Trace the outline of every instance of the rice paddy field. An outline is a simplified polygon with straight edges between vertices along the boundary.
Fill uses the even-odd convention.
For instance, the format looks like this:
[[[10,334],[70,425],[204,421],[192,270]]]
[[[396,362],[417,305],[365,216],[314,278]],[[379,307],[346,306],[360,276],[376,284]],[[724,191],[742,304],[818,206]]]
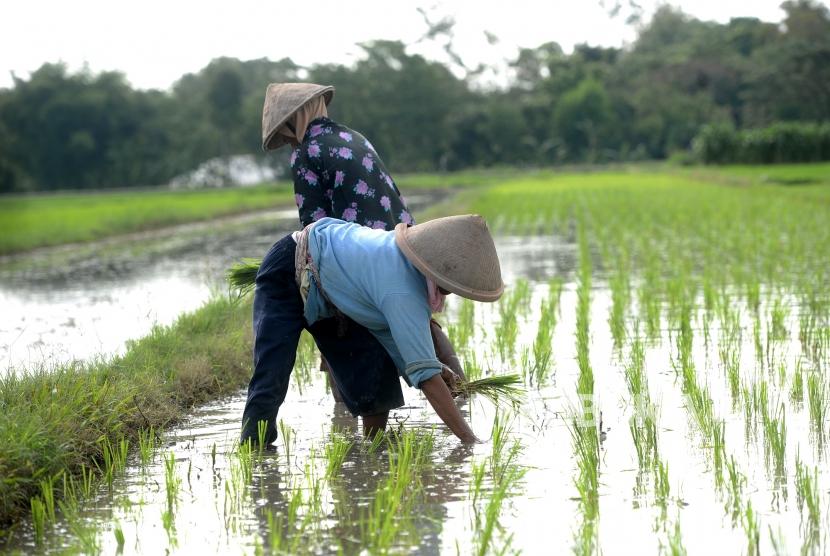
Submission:
[[[11,552],[39,553],[426,554],[826,554],[830,507],[828,464],[830,386],[830,165],[792,167],[520,175],[470,190],[434,211],[483,213],[495,236],[507,289],[498,303],[480,304],[453,297],[441,319],[471,379],[516,373],[522,377],[521,393],[494,403],[477,395],[458,402],[483,443],[462,446],[439,421],[416,390],[406,390],[406,406],[392,413],[387,434],[363,440],[358,423],[331,400],[312,341],[304,335],[287,400],[280,412],[277,451],[262,452],[236,444],[244,392],[201,406],[178,425],[102,440],[96,464],[72,476],[59,473],[39,475],[28,518],[10,532],[4,546]]]

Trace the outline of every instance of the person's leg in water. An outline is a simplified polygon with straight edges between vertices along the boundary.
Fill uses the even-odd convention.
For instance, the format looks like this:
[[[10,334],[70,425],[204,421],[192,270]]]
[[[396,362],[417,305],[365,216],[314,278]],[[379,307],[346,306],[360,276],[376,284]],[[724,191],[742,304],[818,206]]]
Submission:
[[[332,375],[330,366],[323,356],[321,354],[320,361],[320,371],[326,373],[326,377],[328,386],[336,403],[344,402],[342,396]]]
[[[376,434],[384,432],[387,424],[389,412],[385,410],[385,412],[373,415],[364,415],[361,417],[363,425],[363,435],[368,438],[373,438]]]
[[[334,387],[332,391],[339,392],[346,407],[353,416],[362,418],[364,434],[371,436],[384,430],[390,410],[402,406],[404,401],[397,369],[394,362],[383,347],[369,330],[345,316],[341,316],[316,322],[308,328],[330,369],[329,373]]]
[[[291,236],[287,236],[274,245],[264,259],[257,276],[253,307],[254,359],[254,371],[249,384],[246,404],[243,412],[241,442],[249,440],[258,445],[260,423],[265,422],[264,445],[272,444],[277,439],[276,418],[279,408],[285,399],[301,333],[305,325],[302,302],[294,277],[294,257],[296,245]]]

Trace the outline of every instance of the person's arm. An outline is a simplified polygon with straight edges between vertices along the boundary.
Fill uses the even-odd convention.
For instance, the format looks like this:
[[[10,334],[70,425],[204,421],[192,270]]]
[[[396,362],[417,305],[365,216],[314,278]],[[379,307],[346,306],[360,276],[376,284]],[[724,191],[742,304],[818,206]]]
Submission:
[[[430,329],[430,313],[426,300],[412,293],[387,295],[382,305],[382,311],[388,322],[394,349],[398,351],[405,367],[404,377],[410,385],[422,389],[430,404],[441,419],[459,439],[465,442],[477,442],[476,437],[460,413],[442,376],[443,366],[436,356]]]
[[[430,404],[441,419],[462,442],[469,443],[480,442],[461,414],[452,397],[450,391],[444,381],[440,374],[434,376],[420,383],[420,387]]]
[[[463,379],[467,379],[464,372],[459,359],[449,339],[442,329],[439,323],[435,319],[430,319],[430,330],[436,354],[440,362],[448,367],[454,373]]]

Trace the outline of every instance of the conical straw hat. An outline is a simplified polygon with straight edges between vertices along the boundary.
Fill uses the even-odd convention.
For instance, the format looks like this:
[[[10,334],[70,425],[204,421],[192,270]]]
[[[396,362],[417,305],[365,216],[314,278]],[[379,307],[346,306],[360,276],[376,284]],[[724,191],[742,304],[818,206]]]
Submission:
[[[334,87],[307,83],[272,83],[267,87],[262,116],[262,144],[263,150],[274,150],[287,143],[286,139],[277,133],[289,118],[307,102],[322,94],[327,105],[331,102],[335,91]]]
[[[461,215],[436,219],[410,227],[403,223],[398,224],[395,229],[396,243],[408,260],[420,271],[443,289],[472,300],[491,302],[497,300],[504,290],[498,257],[492,237],[483,218],[478,215]]]

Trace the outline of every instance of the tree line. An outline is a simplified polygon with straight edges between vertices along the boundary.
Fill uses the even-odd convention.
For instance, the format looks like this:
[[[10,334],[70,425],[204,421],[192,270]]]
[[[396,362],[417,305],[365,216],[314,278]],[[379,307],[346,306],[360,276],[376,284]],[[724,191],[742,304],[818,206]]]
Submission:
[[[281,81],[309,81],[336,85],[337,92],[331,116],[369,136],[393,172],[450,170],[498,165],[533,166],[580,162],[593,163],[667,158],[688,151],[703,129],[716,151],[719,139],[736,153],[743,131],[780,126],[817,125],[830,123],[830,11],[815,0],[794,0],[783,3],[784,19],[778,24],[751,18],[736,18],[724,24],[697,20],[672,7],[664,6],[639,30],[635,42],[620,49],[579,45],[568,54],[554,41],[520,51],[511,64],[513,79],[505,88],[481,90],[470,78],[458,77],[447,65],[408,53],[405,43],[379,40],[362,45],[365,55],[353,65],[320,64],[302,68],[291,60],[217,58],[199,72],[182,76],[169,91],[134,90],[120,72],[70,72],[61,64],[45,64],[26,78],[15,78],[13,87],[0,90],[0,192],[160,185],[212,158],[251,153],[277,168],[284,167],[288,152],[264,154],[260,150],[261,109],[266,84]],[[763,133],[749,134],[750,143]]]

